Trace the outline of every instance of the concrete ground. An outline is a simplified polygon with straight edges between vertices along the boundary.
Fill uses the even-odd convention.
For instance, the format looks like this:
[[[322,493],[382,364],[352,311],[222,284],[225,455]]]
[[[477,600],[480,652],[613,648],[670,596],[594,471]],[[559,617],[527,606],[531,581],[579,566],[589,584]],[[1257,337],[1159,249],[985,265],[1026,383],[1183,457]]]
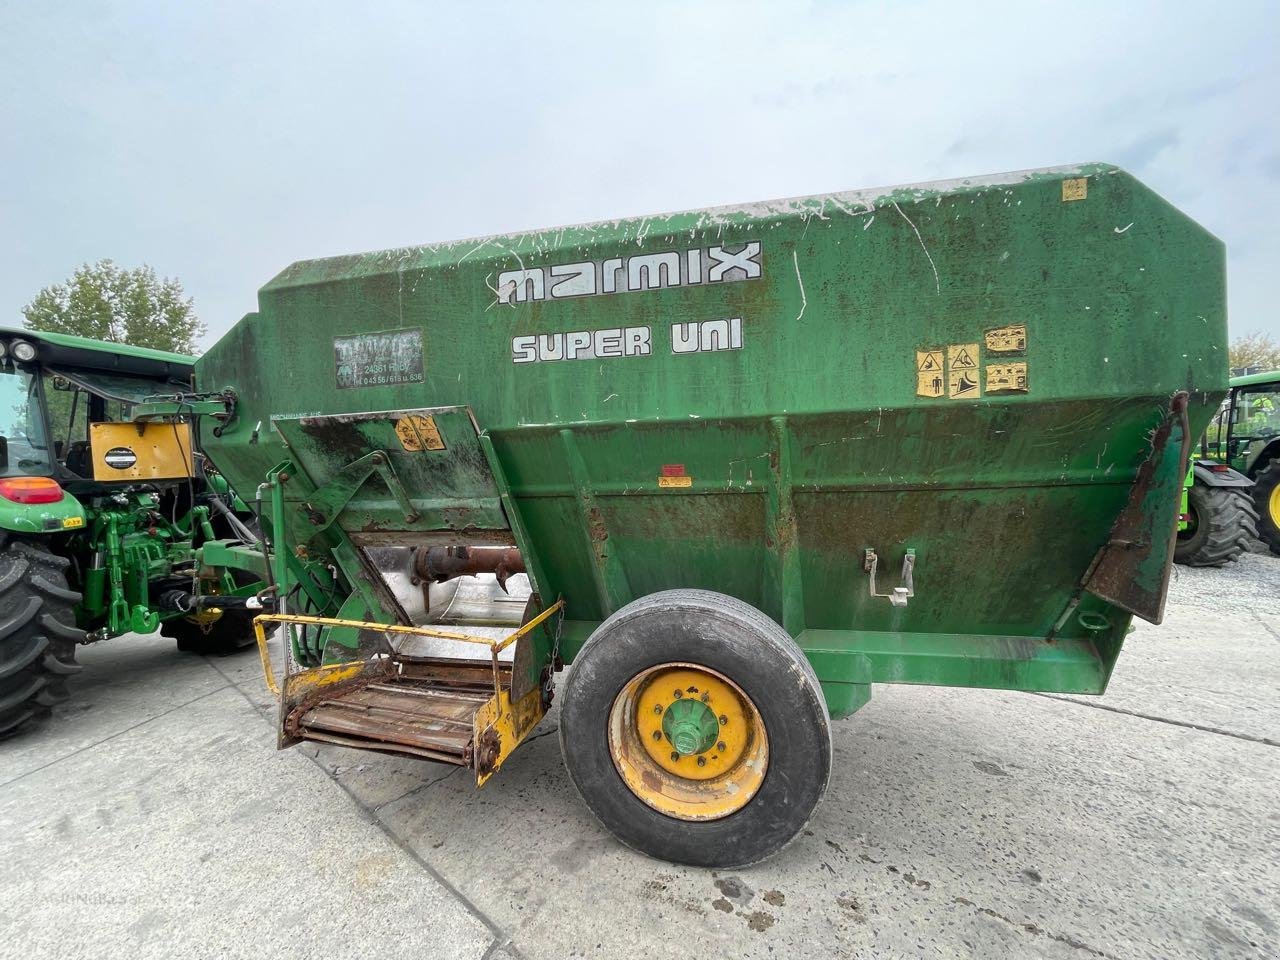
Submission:
[[[253,652],[211,660],[179,654],[160,638],[129,638],[85,649],[72,700],[46,729],[0,745],[0,957],[131,958],[182,956],[575,957],[991,957],[1140,958],[1280,956],[1280,559],[1250,555],[1224,570],[1179,570],[1164,626],[1138,625],[1104,698],[879,686],[869,707],[835,726],[836,764],[829,793],[807,831],[779,857],[749,870],[719,873],[656,862],[622,848],[595,822],[574,792],[560,761],[555,712],[482,792],[455,768],[308,745],[276,753],[270,702]]]

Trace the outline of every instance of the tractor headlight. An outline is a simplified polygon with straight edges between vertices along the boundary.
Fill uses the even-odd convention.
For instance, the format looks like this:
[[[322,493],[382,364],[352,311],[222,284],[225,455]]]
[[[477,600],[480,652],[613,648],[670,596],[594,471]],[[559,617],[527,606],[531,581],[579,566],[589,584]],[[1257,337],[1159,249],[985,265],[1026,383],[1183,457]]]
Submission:
[[[14,358],[20,362],[31,362],[36,358],[37,352],[35,347],[31,342],[19,340],[11,343],[10,350]]]

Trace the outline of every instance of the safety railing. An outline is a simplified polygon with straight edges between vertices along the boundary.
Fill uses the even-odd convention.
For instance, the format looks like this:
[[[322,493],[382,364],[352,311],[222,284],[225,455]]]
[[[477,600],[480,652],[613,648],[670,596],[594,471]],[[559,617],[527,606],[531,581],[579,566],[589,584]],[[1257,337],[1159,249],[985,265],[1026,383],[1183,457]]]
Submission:
[[[381,633],[386,640],[391,653],[396,654],[390,639],[391,635],[410,636],[459,641],[489,647],[492,668],[495,698],[501,691],[499,653],[533,631],[564,607],[562,598],[508,635],[499,639],[477,636],[430,626],[411,626],[292,614],[261,614],[253,620],[255,636],[267,686],[277,700],[281,694],[271,660],[265,625],[272,624],[349,628]],[[286,666],[285,678],[289,674]]]

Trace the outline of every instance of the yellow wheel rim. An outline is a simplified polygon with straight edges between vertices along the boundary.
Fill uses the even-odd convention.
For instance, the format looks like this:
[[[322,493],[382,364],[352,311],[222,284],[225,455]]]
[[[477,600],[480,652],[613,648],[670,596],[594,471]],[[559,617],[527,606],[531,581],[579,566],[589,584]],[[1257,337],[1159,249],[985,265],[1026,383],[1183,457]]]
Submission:
[[[1272,490],[1269,496],[1268,503],[1271,518],[1274,525],[1280,527],[1280,485],[1276,485]]]
[[[762,719],[750,698],[732,681],[712,669],[688,663],[669,663],[650,668],[630,680],[614,700],[608,720],[609,749],[615,766],[627,787],[645,804],[670,817],[686,820],[713,820],[730,815],[746,805],[762,785],[768,764],[768,738]]]

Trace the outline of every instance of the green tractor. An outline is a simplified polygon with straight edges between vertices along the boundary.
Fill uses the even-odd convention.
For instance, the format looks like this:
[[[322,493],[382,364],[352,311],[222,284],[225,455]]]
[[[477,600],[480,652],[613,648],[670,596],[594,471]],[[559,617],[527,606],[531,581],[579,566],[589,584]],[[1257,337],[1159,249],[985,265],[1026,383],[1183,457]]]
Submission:
[[[1231,378],[1228,397],[1202,437],[1188,477],[1175,557],[1179,563],[1196,566],[1222,565],[1247,550],[1252,540],[1259,537],[1273,553],[1280,555],[1280,370]]]
[[[75,647],[128,633],[161,633],[176,640],[180,650],[223,653],[253,642],[250,620],[260,607],[263,566],[249,512],[198,453],[189,394],[194,357],[61,335],[0,328],[0,738],[49,716],[52,707],[67,698],[67,678],[80,670]]]

